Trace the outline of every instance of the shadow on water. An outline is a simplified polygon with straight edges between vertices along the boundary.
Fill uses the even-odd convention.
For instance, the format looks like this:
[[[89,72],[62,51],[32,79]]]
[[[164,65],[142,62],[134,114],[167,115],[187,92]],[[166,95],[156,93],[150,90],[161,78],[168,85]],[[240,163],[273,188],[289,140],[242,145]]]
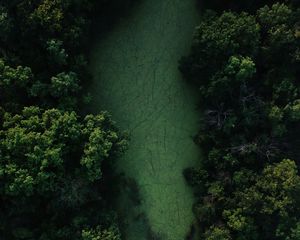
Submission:
[[[188,233],[185,238],[185,240],[195,240],[196,238],[197,231],[196,226],[195,224],[192,224]]]
[[[142,205],[143,201],[140,192],[140,188],[137,182],[134,178],[128,177],[123,173],[119,177],[119,184],[122,197],[122,205],[118,206],[119,216],[119,223],[121,232],[124,238],[129,240],[131,238],[126,235],[127,230],[133,222],[135,225],[139,227],[139,234],[146,240],[161,240],[165,239],[160,235],[162,234],[157,233],[153,230],[145,212],[138,208]]]
[[[97,39],[99,42],[99,35],[105,36],[110,32],[114,30],[114,27],[118,25],[122,21],[128,18],[135,13],[138,9],[139,4],[144,0],[116,0],[112,1],[108,1],[104,4],[100,1],[98,6],[94,8],[95,14],[93,14],[94,18],[92,20],[92,25],[91,29],[101,30],[100,32],[98,31],[91,32],[91,39]]]
[[[117,206],[118,212],[118,219],[121,232],[124,238],[130,240],[130,237],[126,237],[126,233],[128,228],[133,222],[135,225],[139,225],[140,232],[145,240],[162,240],[166,239],[162,233],[158,233],[154,231],[148,218],[145,212],[139,208],[143,203],[143,200],[140,193],[140,188],[137,182],[134,178],[126,176],[124,173],[120,173],[120,174],[109,179],[114,185],[118,186],[118,190],[110,193],[110,198],[113,205],[117,204],[113,196],[117,195],[121,193],[123,201],[122,200],[122,205]],[[194,224],[192,224],[189,231],[186,236],[184,240],[194,240],[196,235],[196,229]],[[127,214],[131,214],[130,218]]]
[[[158,233],[155,232],[152,228],[147,217],[146,217],[145,213],[140,213],[135,220],[138,221],[143,222],[143,223],[145,227],[146,236],[146,240],[162,240],[164,239],[162,235]]]
[[[137,206],[141,205],[142,201],[140,194],[139,187],[136,180],[132,178],[128,177],[126,177],[123,175],[121,183],[122,189],[127,195],[131,202],[133,206]]]

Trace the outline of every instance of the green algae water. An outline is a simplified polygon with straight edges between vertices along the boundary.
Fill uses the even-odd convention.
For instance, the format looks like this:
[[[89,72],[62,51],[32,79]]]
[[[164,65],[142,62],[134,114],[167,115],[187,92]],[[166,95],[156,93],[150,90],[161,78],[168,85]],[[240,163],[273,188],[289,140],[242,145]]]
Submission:
[[[91,56],[91,69],[94,79],[91,89],[94,97],[92,107],[97,110],[102,109],[108,110],[121,129],[128,130],[130,134],[130,145],[128,151],[117,163],[119,171],[123,172],[128,180],[123,187],[118,202],[118,210],[123,220],[122,228],[125,239],[132,240],[156,239],[171,240],[184,240],[194,220],[192,209],[194,200],[191,188],[186,185],[182,172],[186,167],[195,166],[200,157],[199,150],[192,138],[197,132],[199,125],[199,114],[196,107],[197,99],[195,89],[191,89],[182,79],[177,67],[179,58],[188,53],[191,44],[193,30],[199,20],[195,2],[191,0],[142,0],[129,16],[121,20],[104,38],[100,37],[93,48]]]

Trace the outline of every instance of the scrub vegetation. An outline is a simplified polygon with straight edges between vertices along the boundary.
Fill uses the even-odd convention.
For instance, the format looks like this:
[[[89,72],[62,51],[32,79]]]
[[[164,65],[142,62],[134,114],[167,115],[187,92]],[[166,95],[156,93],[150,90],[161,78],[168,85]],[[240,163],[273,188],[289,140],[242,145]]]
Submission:
[[[92,97],[82,88],[90,79],[86,69],[87,62],[85,52],[89,35],[89,28],[93,11],[102,12],[104,20],[113,17],[103,15],[112,5],[122,8],[129,3],[122,1],[62,0],[19,0],[11,1],[1,0],[0,5],[0,238],[7,240],[51,240],[68,239],[93,240],[97,239],[116,240],[121,238],[115,222],[115,215],[111,210],[109,199],[114,159],[125,150],[127,143],[125,135],[116,128],[108,113],[99,111],[96,115],[82,113],[85,105]]]
[[[222,12],[225,8],[208,11],[202,15],[201,23],[195,30],[192,48],[190,55],[181,59],[180,68],[185,78],[199,89],[200,101],[200,108],[204,113],[201,128],[194,141],[203,149],[203,155],[199,167],[186,169],[184,173],[188,182],[194,187],[197,200],[193,208],[201,231],[201,239],[217,240],[261,240],[296,240],[300,239],[300,201],[299,148],[293,142],[300,122],[300,10],[296,1],[270,4],[266,1],[227,1],[227,10]],[[259,6],[254,2],[260,2]]]

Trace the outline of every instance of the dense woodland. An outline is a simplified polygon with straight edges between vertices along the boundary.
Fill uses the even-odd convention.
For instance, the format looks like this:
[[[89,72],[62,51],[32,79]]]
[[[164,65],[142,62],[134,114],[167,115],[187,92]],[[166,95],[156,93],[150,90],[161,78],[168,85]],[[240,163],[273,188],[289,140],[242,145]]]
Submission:
[[[86,46],[89,39],[92,16],[97,12],[105,23],[110,23],[114,16],[104,14],[114,12],[120,13],[130,2],[114,0],[107,1],[85,0],[0,0],[0,239],[11,240],[57,240],[61,239],[98,240],[119,240],[120,236],[111,207],[108,203],[112,167],[116,157],[126,149],[127,137],[116,128],[108,113],[100,111],[94,115],[84,113],[84,106],[92,98],[84,89],[90,78],[87,69]]]
[[[202,16],[200,25],[196,28],[191,52],[189,56],[183,57],[180,62],[180,68],[186,80],[199,88],[200,101],[199,106],[204,115],[201,121],[201,128],[195,140],[204,153],[199,167],[187,169],[184,173],[189,183],[194,187],[197,200],[194,210],[201,233],[201,239],[214,240],[300,240],[300,177],[299,173],[300,161],[299,143],[300,109],[300,11],[297,1],[275,3],[275,1],[233,1],[219,1],[225,5],[216,7],[215,11],[207,11]]]
[[[111,207],[113,168],[116,158],[127,149],[127,136],[119,130],[107,112],[87,113],[84,106],[93,98],[85,89],[91,79],[87,71],[87,48],[93,16],[97,13],[106,27],[130,5],[132,1],[110,0],[0,0],[0,239],[12,240],[121,240],[121,235],[117,223],[117,217]],[[202,5],[213,9],[202,14],[200,25],[196,28],[191,53],[180,60],[180,68],[186,81],[199,88],[200,101],[199,108],[205,114],[201,120],[201,128],[195,140],[204,153],[198,167],[187,169],[184,173],[187,180],[194,188],[197,201],[193,207],[201,234],[200,239],[219,240],[300,240],[300,184],[299,165],[300,77],[300,14],[299,1],[248,1],[228,0],[224,1],[201,1]]]

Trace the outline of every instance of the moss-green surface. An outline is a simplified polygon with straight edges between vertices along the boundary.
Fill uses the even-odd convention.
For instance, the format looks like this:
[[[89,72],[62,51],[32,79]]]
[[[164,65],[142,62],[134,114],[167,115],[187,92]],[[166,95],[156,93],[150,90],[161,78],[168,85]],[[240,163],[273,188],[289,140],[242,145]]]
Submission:
[[[196,94],[195,89],[190,89],[182,79],[177,67],[179,58],[188,52],[191,43],[192,33],[198,19],[197,11],[194,0],[142,0],[127,19],[121,19],[111,32],[102,40],[99,36],[99,41],[95,44],[91,57],[91,69],[94,76],[94,82],[91,89],[94,96],[93,109],[105,109],[111,112],[119,127],[129,130],[131,138],[129,150],[118,164],[119,169],[125,172],[126,176],[132,178],[132,182],[125,187],[119,201],[119,210],[123,216],[126,239],[133,240],[153,239],[174,240],[183,240],[193,222],[192,205],[194,201],[192,191],[186,184],[182,175],[182,169],[195,164],[199,159],[198,147],[193,143],[192,136],[196,134],[199,123],[199,114],[196,108]],[[140,205],[137,197],[138,187],[141,200]]]

